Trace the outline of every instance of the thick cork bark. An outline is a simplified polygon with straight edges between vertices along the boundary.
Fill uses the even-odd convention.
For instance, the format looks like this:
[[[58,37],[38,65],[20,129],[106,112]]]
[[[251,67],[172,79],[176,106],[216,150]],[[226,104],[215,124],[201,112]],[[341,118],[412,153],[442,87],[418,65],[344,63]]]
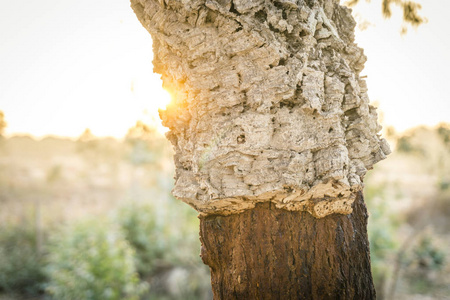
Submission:
[[[370,105],[364,77],[360,75],[367,57],[354,41],[355,22],[350,10],[333,0],[131,0],[132,7],[141,23],[152,34],[155,72],[160,73],[164,87],[172,93],[172,102],[160,114],[163,124],[171,130],[165,135],[174,145],[176,174],[173,195],[200,211],[201,224],[202,256],[205,263],[211,267],[213,291],[216,299],[373,299],[375,295],[371,276],[366,226],[367,215],[361,194],[365,173],[390,152],[387,142],[377,133],[382,129],[377,122],[376,108]]]
[[[365,172],[390,152],[385,140],[379,136],[376,109],[369,104],[366,82],[359,74],[363,68],[366,57],[354,41],[353,31],[355,24],[349,9],[339,5],[338,0],[285,0],[281,1],[259,0],[132,0],[132,7],[142,24],[153,37],[154,71],[162,75],[163,84],[173,95],[173,102],[160,113],[164,125],[171,129],[167,134],[175,149],[176,180],[173,194],[203,214],[236,214],[252,208],[259,202],[273,202],[277,207],[292,211],[307,211],[315,217],[321,218],[334,213],[349,214],[357,192],[362,190]]]
[[[201,217],[200,233],[202,245],[201,255],[204,263],[210,266],[214,299],[368,299],[376,299],[370,269],[369,247],[366,228],[367,224],[367,211],[360,192],[354,203],[353,213],[349,215],[335,214],[318,220],[305,211],[288,211],[276,208],[274,204],[269,202],[257,204],[255,208],[242,213],[228,216],[212,215]]]

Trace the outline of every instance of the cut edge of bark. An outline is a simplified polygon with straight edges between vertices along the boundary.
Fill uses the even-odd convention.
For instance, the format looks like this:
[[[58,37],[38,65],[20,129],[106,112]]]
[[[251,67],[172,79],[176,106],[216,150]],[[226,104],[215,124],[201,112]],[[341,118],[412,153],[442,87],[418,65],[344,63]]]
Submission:
[[[351,192],[350,194],[336,198],[337,197],[309,198],[305,198],[303,194],[279,195],[275,197],[269,197],[266,195],[258,199],[257,197],[247,198],[232,198],[216,200],[203,205],[197,203],[193,203],[188,199],[178,198],[191,206],[199,212],[199,216],[204,217],[210,215],[219,215],[226,216],[234,214],[239,214],[250,209],[254,209],[257,204],[268,202],[273,203],[276,208],[292,211],[306,211],[316,218],[322,218],[334,214],[341,214],[346,215],[351,214],[353,210],[352,206],[356,198],[356,192]]]

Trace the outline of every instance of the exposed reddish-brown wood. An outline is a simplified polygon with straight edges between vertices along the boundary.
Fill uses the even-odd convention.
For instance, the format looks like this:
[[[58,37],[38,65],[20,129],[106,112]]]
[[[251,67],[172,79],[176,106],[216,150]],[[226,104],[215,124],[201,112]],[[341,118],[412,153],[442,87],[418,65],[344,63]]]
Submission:
[[[354,204],[353,214],[341,215],[336,214],[320,219],[316,219],[306,212],[277,209],[273,204],[266,202],[242,213],[227,216],[211,215],[200,218],[200,237],[202,244],[201,256],[205,264],[210,265],[212,287],[215,299],[374,299],[375,295],[370,268],[369,247],[367,235],[367,212],[361,192]]]

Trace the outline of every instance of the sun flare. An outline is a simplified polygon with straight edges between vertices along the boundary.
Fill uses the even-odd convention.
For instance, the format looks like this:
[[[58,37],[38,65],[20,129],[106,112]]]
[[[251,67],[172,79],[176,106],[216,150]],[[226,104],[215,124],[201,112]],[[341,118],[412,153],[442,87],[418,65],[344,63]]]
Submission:
[[[162,88],[161,75],[152,73],[152,43],[147,32],[131,12],[127,4],[119,1],[104,19],[86,15],[84,1],[66,1],[53,10],[46,9],[44,5],[23,7],[18,1],[3,1],[0,5],[0,34],[3,44],[0,48],[0,83],[0,110],[4,112],[7,124],[5,135],[26,134],[41,137],[49,134],[76,138],[88,127],[94,135],[122,138],[137,120],[156,124],[160,133],[168,131],[161,124],[158,112],[171,105],[180,105],[170,93]],[[450,1],[435,1],[415,0],[423,4],[424,14],[431,21],[401,38],[397,29],[401,26],[401,11],[393,11],[394,17],[388,21],[384,20],[379,10],[381,0],[375,0],[370,3],[362,0],[353,10],[372,24],[363,32],[357,30],[356,39],[369,58],[362,74],[368,74],[369,98],[379,102],[379,108],[384,114],[384,124],[393,126],[400,131],[422,124],[431,126],[443,121],[449,122],[450,101],[447,101],[447,71],[450,67],[450,40],[445,32],[448,22],[445,14],[450,6]],[[29,21],[36,16],[36,9],[42,10],[50,22],[37,22],[30,28]],[[70,36],[66,35],[69,27],[74,29]],[[108,34],[105,34],[105,24],[109,24]],[[104,2],[92,1],[99,7]],[[60,26],[46,26],[54,22]]]
[[[160,88],[162,89],[158,91],[158,97],[155,104],[156,105],[158,110],[166,110],[167,106],[169,105],[171,101],[171,97],[170,92],[163,88]]]
[[[166,110],[169,105],[172,101],[172,97],[170,93],[170,92],[163,88],[161,88],[157,90],[157,94],[156,99],[153,104],[155,106],[152,110],[157,112],[158,116],[155,118],[159,121],[156,122],[156,127],[159,133],[163,134],[163,135],[169,130],[168,128],[163,126],[162,123],[161,119],[159,117],[159,111],[162,110]]]

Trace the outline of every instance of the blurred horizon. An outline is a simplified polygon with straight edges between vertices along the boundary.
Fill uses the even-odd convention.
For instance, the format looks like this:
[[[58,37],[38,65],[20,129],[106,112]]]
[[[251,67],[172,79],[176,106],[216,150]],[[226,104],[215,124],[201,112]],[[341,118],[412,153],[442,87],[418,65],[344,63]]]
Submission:
[[[8,133],[7,126],[5,128],[6,133],[2,135],[4,138],[8,139],[16,137],[27,137],[37,141],[51,138],[65,140],[76,141],[80,139],[86,131],[89,131],[95,139],[111,139],[119,141],[124,141],[126,138],[129,130],[136,126],[137,123],[142,123],[155,131],[155,133],[164,138],[166,133],[169,129],[163,126],[153,118],[148,120],[139,119],[135,121],[135,123],[130,125],[122,136],[106,135],[98,135],[88,127],[83,130],[77,135],[60,135],[51,133],[40,135],[34,135],[28,132],[20,132]],[[403,136],[407,135],[412,132],[419,129],[435,130],[441,127],[450,127],[450,122],[442,121],[434,125],[419,124],[405,129],[401,131],[397,130],[394,126],[386,126],[382,124],[382,129],[381,133],[384,138],[393,143],[392,137],[386,136],[388,131],[396,135]],[[7,122],[6,117],[5,120]]]
[[[120,288],[129,284],[150,287],[141,299],[153,300],[212,299],[208,269],[199,258],[200,246],[198,233],[199,221],[196,210],[169,194],[174,182],[173,150],[170,142],[153,127],[140,121],[128,130],[125,139],[96,137],[92,132],[86,130],[76,139],[50,137],[36,140],[27,136],[0,137],[0,277],[0,299],[25,300],[63,299],[60,293],[70,293],[70,299],[88,299],[82,293],[107,291],[112,287]],[[371,251],[372,271],[379,299],[441,299],[450,293],[450,136],[450,123],[436,128],[417,127],[404,135],[388,129],[385,136],[391,143],[392,153],[389,158],[380,162],[365,176],[364,196],[369,213],[368,226]],[[123,248],[122,256],[104,252],[105,237],[114,244],[106,249]],[[102,294],[89,299],[104,299]],[[61,271],[66,273],[62,282]]]

